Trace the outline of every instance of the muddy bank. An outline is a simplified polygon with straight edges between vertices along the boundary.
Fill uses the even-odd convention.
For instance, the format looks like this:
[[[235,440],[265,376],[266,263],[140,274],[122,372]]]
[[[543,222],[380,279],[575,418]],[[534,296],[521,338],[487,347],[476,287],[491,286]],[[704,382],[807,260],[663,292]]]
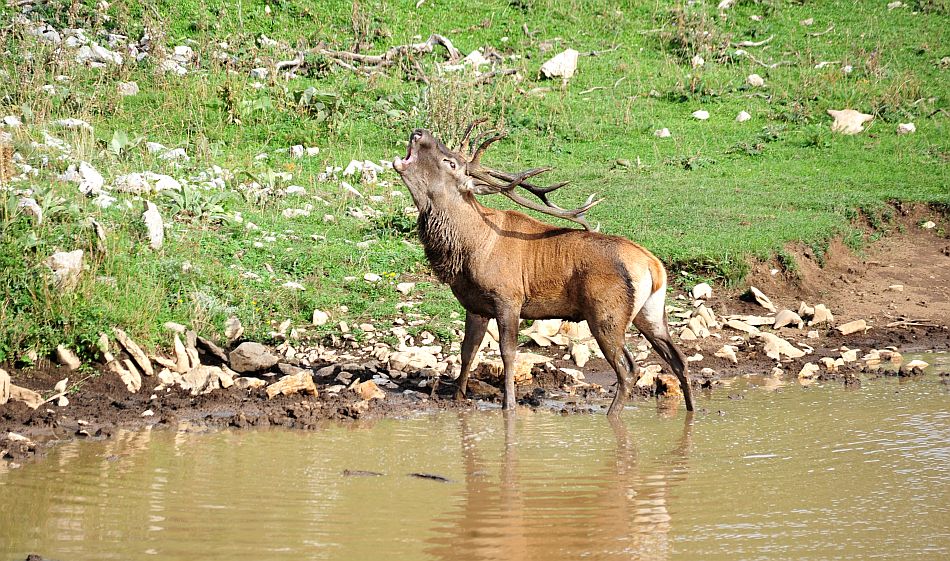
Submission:
[[[747,374],[761,374],[779,380],[806,384],[827,379],[858,386],[864,378],[893,374],[915,375],[901,356],[914,352],[950,349],[950,241],[916,226],[916,216],[907,214],[905,231],[876,242],[860,257],[836,242],[829,249],[822,269],[802,250],[796,257],[798,271],[794,276],[770,263],[761,264],[749,280],[769,298],[776,311],[769,310],[744,290],[717,290],[702,300],[693,300],[692,294],[672,291],[669,298],[671,329],[688,360],[695,390],[713,390],[724,379]],[[87,377],[62,408],[53,401],[34,409],[14,401],[0,406],[0,434],[17,433],[30,439],[0,441],[0,451],[9,460],[20,461],[41,452],[45,443],[74,438],[108,438],[117,428],[176,427],[185,422],[197,427],[246,427],[279,426],[309,430],[324,421],[405,416],[431,411],[476,407],[480,403],[499,403],[498,381],[487,368],[470,387],[470,400],[455,402],[451,372],[444,374],[429,368],[380,360],[378,344],[354,360],[352,348],[338,361],[305,361],[273,348],[279,363],[245,378],[261,381],[216,388],[203,394],[160,381],[157,376],[142,376],[140,390],[134,394],[113,370]],[[539,337],[526,337],[519,351],[541,356],[519,387],[519,402],[524,406],[556,408],[566,413],[603,411],[614,393],[615,375],[595,352],[581,368],[577,356],[562,345],[538,346]],[[638,351],[643,376],[630,401],[664,397],[665,403],[682,406],[674,384],[668,384],[658,359],[633,332],[627,344]],[[55,394],[53,387],[64,378],[80,379],[76,373],[42,360],[34,369],[6,365],[14,384],[38,391],[45,399]],[[801,302],[811,309],[822,303],[835,315],[831,322],[817,319],[776,329],[769,324],[782,310],[802,311]],[[266,388],[290,373],[313,380],[312,389],[270,397]],[[840,326],[863,319],[864,327],[845,334]],[[711,318],[696,323],[703,307]],[[202,349],[202,364],[213,359]],[[486,362],[496,357],[488,347]]]

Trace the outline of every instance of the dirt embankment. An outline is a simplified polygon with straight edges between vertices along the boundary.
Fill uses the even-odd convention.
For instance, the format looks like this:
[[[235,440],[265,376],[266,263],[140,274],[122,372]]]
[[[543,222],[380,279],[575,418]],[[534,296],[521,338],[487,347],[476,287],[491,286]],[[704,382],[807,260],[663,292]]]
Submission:
[[[745,290],[717,291],[703,303],[714,314],[718,325],[709,326],[708,336],[686,341],[679,338],[697,308],[684,294],[672,295],[668,302],[682,311],[671,313],[672,328],[685,355],[691,358],[691,378],[697,390],[715,388],[719,379],[753,372],[797,381],[804,364],[814,363],[819,369],[801,380],[840,379],[849,384],[860,384],[861,377],[882,375],[868,355],[881,349],[881,363],[888,364],[893,353],[950,348],[950,241],[939,233],[948,231],[946,221],[931,230],[920,229],[920,210],[903,216],[901,231],[876,242],[858,256],[839,242],[832,243],[821,268],[806,249],[794,250],[798,271],[792,279],[776,264],[760,264],[748,280],[770,298],[777,310],[799,311],[800,302],[824,305],[834,313],[834,323],[772,329],[766,324],[755,328],[778,336],[806,354],[797,358],[779,353],[779,361],[766,355],[766,338],[724,326],[728,318],[767,318],[776,316],[758,303],[741,298]],[[78,391],[69,395],[69,406],[58,407],[52,402],[33,409],[15,401],[0,406],[0,435],[15,432],[30,439],[2,438],[0,451],[9,460],[21,460],[42,451],[43,443],[73,438],[108,438],[117,428],[177,427],[183,422],[204,427],[237,427],[280,426],[308,429],[326,420],[404,416],[419,412],[475,406],[475,400],[453,401],[454,385],[444,377],[433,391],[432,371],[408,371],[405,376],[392,374],[387,365],[369,357],[358,363],[310,365],[317,396],[296,394],[268,398],[265,388],[232,387],[197,396],[178,387],[154,391],[155,377],[144,378],[141,391],[131,394],[122,380],[110,371],[86,381]],[[523,405],[553,407],[569,412],[602,410],[613,392],[614,374],[603,360],[594,357],[583,368],[583,381],[568,373],[578,366],[566,358],[565,348],[523,345],[522,349],[551,357],[550,366],[535,366],[533,378],[519,389]],[[46,364],[32,369],[9,368],[14,383],[50,395],[56,382],[70,375],[64,368]],[[389,375],[380,398],[367,399],[355,389],[340,389],[340,385],[377,378]],[[661,377],[637,387],[631,399],[648,399],[671,390]],[[497,401],[499,391],[489,383],[473,382],[470,393],[476,400]],[[869,329],[843,335],[835,326],[862,319]],[[288,371],[300,371],[286,364],[261,378],[270,385]],[[857,360],[837,361],[847,349],[858,349]],[[733,346],[735,357],[717,356],[725,345]],[[640,365],[659,364],[655,354],[649,352]],[[631,348],[643,342],[631,335]],[[674,394],[669,401],[676,404],[682,399]]]

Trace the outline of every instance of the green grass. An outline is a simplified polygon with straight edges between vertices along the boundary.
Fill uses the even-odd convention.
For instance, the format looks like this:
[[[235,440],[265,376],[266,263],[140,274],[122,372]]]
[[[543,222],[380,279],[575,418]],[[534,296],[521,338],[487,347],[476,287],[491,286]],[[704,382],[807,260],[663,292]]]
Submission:
[[[48,1],[39,10],[56,27],[104,28],[136,38],[145,30],[168,51],[189,40],[202,61],[184,77],[157,75],[155,59],[104,70],[86,69],[16,27],[0,33],[3,50],[0,114],[21,116],[27,125],[14,132],[14,146],[39,173],[14,189],[37,189],[40,202],[55,210],[41,227],[15,209],[18,196],[0,192],[0,263],[0,361],[18,358],[31,349],[43,354],[63,342],[89,354],[97,333],[119,324],[150,346],[169,343],[160,325],[172,319],[215,336],[232,313],[242,319],[252,337],[265,340],[285,318],[304,325],[316,306],[351,323],[397,317],[395,281],[426,278],[425,259],[402,209],[412,203],[393,173],[380,177],[393,185],[356,185],[365,195],[383,197],[379,203],[346,198],[337,181],[317,181],[324,168],[358,159],[381,160],[403,153],[409,130],[424,125],[452,139],[463,122],[484,114],[505,125],[511,136],[486,154],[486,163],[508,169],[553,165],[549,180],[573,182],[555,197],[564,206],[595,192],[608,199],[589,214],[606,232],[628,236],[653,250],[684,282],[702,278],[738,283],[753,260],[781,256],[790,241],[821,248],[837,235],[859,248],[855,219],[861,212],[876,228],[887,229],[886,204],[893,199],[950,205],[948,110],[949,69],[940,64],[950,37],[947,2],[923,0],[889,12],[883,3],[746,1],[720,15],[714,6],[668,2],[627,2],[605,8],[603,2],[431,0],[416,10],[413,3],[284,0],[270,4],[271,16],[260,2],[182,2],[112,3],[106,23],[95,15],[93,2]],[[441,32],[464,53],[485,47],[498,51],[523,79],[502,78],[476,89],[436,70],[444,52],[417,59],[432,83],[415,81],[409,64],[366,78],[311,55],[307,71],[291,81],[271,77],[257,90],[248,71],[293,57],[293,50],[257,46],[261,34],[297,48],[323,43],[345,51],[357,43],[353,29],[359,29],[363,51],[374,53]],[[120,195],[120,204],[103,211],[55,176],[80,159],[91,162],[107,178],[149,170],[187,178],[215,164],[234,172],[223,200],[213,201],[215,189],[192,202],[197,211],[171,216],[178,207],[169,197],[151,197],[171,225],[162,251],[148,250],[140,200]],[[460,309],[445,287],[422,281],[414,294],[418,326],[448,338],[457,327],[449,314]],[[76,292],[61,296],[49,287],[43,259],[57,250],[87,251],[87,269]],[[542,62],[565,47],[604,53],[581,58],[578,73],[565,88],[537,77]],[[114,154],[107,149],[115,132],[186,149],[193,161],[177,170],[134,143]],[[865,132],[851,138],[830,133],[827,109],[848,107],[877,116]],[[306,197],[249,197],[238,188],[250,175],[279,189],[294,184],[306,187]],[[45,129],[75,147],[70,159],[43,163],[43,152],[29,146]],[[95,134],[60,131],[48,122],[76,116],[94,124]],[[788,62],[769,69],[740,54],[730,43],[771,38],[765,46],[745,48],[763,63]],[[321,147],[320,155],[293,161],[285,150],[295,144]],[[309,86],[321,92],[322,108],[302,107],[297,100]],[[139,96],[120,98],[115,84],[132,79],[140,85]],[[364,205],[380,212],[367,222],[348,216],[348,209]],[[87,219],[95,219],[110,232],[101,251]],[[310,218],[283,218],[281,210],[314,205]],[[392,273],[376,286],[361,281],[365,272]],[[915,121],[917,134],[897,136],[897,122]],[[753,71],[765,78],[766,88],[750,88],[744,81]],[[214,58],[223,41],[235,60],[227,65]],[[303,293],[280,288],[286,280],[305,284]],[[554,49],[542,54],[540,43],[560,37]],[[712,113],[706,122],[690,117],[699,108]],[[672,139],[655,138],[654,129],[670,128]],[[689,65],[694,53],[707,60],[701,69]],[[743,124],[733,120],[741,109],[754,116]],[[309,332],[319,337],[334,331],[329,326]],[[551,89],[540,95],[525,94],[538,86]],[[291,173],[292,180],[274,179],[274,172]],[[42,91],[46,84],[57,85],[54,96]],[[367,249],[355,244],[376,239]]]

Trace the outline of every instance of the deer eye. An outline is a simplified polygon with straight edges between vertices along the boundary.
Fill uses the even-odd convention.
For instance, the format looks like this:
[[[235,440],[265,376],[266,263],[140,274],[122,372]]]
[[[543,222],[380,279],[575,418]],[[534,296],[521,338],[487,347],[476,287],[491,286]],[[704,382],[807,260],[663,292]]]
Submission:
[[[452,170],[455,170],[456,168],[457,167],[455,162],[449,159],[444,159],[443,161],[448,163],[448,164]]]

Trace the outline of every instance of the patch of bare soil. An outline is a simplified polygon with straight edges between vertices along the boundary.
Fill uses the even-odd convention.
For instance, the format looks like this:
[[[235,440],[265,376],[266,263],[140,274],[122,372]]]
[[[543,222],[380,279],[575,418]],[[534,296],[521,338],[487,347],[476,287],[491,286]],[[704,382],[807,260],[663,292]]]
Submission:
[[[777,264],[766,264],[754,271],[748,282],[768,295],[778,310],[798,310],[801,302],[826,305],[835,316],[835,324],[764,329],[809,352],[803,357],[775,359],[767,357],[760,339],[726,327],[711,328],[709,337],[677,343],[689,358],[692,383],[698,390],[714,388],[720,379],[745,374],[761,374],[796,379],[805,362],[821,366],[814,379],[839,379],[857,385],[863,377],[883,375],[861,359],[829,368],[820,364],[823,357],[840,358],[845,349],[860,349],[860,357],[874,349],[884,350],[885,363],[890,349],[900,352],[950,349],[950,241],[937,233],[950,231],[946,219],[931,231],[917,227],[924,211],[919,208],[902,217],[903,229],[869,246],[859,256],[837,241],[831,245],[821,268],[806,249],[795,250],[799,273],[794,279],[777,272]],[[144,379],[141,391],[132,395],[116,375],[105,372],[88,380],[64,408],[50,403],[33,410],[22,403],[0,404],[0,456],[16,462],[42,453],[44,445],[71,438],[107,438],[119,428],[178,427],[183,423],[205,427],[245,427],[280,426],[310,430],[323,422],[361,418],[398,417],[439,410],[475,407],[475,400],[499,401],[500,391],[489,383],[474,381],[469,392],[474,399],[459,403],[453,400],[453,382],[442,380],[433,392],[426,374],[418,371],[398,381],[398,388],[385,389],[385,398],[366,400],[351,389],[335,394],[327,392],[343,368],[361,382],[385,371],[385,366],[368,358],[362,365],[339,365],[322,375],[316,374],[324,365],[312,365],[318,396],[294,395],[268,398],[264,389],[227,388],[196,396],[178,388],[153,392],[158,383],[154,377]],[[556,368],[535,367],[532,381],[518,388],[522,405],[553,408],[564,413],[602,411],[612,395],[615,376],[604,360],[593,358],[583,369],[583,383]],[[51,396],[54,384],[71,373],[49,363],[30,369],[8,368],[14,383]],[[745,289],[717,292],[705,302],[721,322],[729,315],[769,316],[763,307],[740,298]],[[650,399],[663,393],[674,407],[681,406],[682,398],[658,376],[656,382],[636,388],[631,399]],[[525,344],[524,350],[549,355],[555,367],[577,368],[558,347],[539,348]],[[863,319],[871,329],[845,335],[832,326]],[[679,293],[668,301],[684,310],[695,310],[692,300]],[[726,344],[735,346],[737,363],[714,355]],[[653,352],[640,365],[660,364]],[[630,342],[632,348],[643,342],[632,332]],[[276,372],[264,378],[269,384],[279,379]],[[28,441],[9,436],[9,432],[25,435]]]

